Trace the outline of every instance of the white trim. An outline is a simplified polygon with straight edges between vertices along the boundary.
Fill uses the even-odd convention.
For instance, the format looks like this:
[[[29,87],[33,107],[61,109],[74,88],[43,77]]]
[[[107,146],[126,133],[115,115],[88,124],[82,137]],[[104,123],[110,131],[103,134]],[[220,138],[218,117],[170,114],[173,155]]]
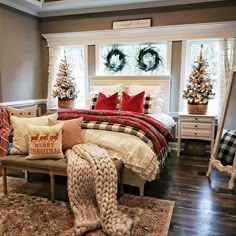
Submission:
[[[1,0],[0,2],[7,5],[15,8],[24,12],[40,17],[46,17],[71,15],[80,14],[93,13],[115,11],[129,10],[158,7],[182,5],[186,4],[186,0],[171,0],[167,1],[161,0],[149,0],[147,3],[147,0],[124,0],[120,1],[114,0],[104,0],[100,1],[96,0],[65,0],[45,2],[45,0],[39,0],[41,1],[33,0]],[[187,2],[188,4],[206,2],[221,1],[223,0],[188,0]]]
[[[183,111],[183,106],[184,108],[183,104],[184,100],[182,97],[182,89],[184,88],[186,75],[187,67],[187,63],[185,63],[186,61],[187,54],[188,48],[187,48],[189,45],[185,39],[183,42],[182,40],[182,44],[181,61],[181,66],[180,79],[180,83],[179,100],[179,111]]]
[[[172,74],[171,72],[171,68],[172,54],[172,41],[168,41],[167,46],[167,63],[166,67],[167,66],[166,70],[166,74],[172,75],[170,74]]]
[[[0,103],[0,105],[9,106],[19,107],[24,106],[32,105],[37,104],[45,104],[47,103],[47,99],[36,99],[32,100],[28,100],[16,101],[8,102]]]
[[[92,45],[110,43],[144,42],[153,42],[167,40],[165,41],[187,40],[194,39],[213,38],[236,37],[236,21],[228,21],[224,22],[205,23],[199,24],[189,24],[177,25],[161,26],[145,28],[122,29],[114,30],[87,31],[79,32],[58,33],[48,34],[43,34],[43,36],[47,41],[49,47],[57,46],[74,45]]]

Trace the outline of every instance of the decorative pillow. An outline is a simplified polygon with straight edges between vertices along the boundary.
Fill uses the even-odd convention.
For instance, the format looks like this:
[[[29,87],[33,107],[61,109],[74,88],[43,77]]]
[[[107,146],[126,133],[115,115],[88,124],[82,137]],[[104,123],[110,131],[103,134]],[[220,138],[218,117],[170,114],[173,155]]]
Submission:
[[[144,91],[140,93],[133,96],[131,96],[124,92],[122,92],[121,108],[119,109],[122,111],[131,111],[135,112],[144,113],[144,106],[143,108],[144,100],[144,96],[145,92]]]
[[[48,118],[50,118],[57,121],[58,115],[59,114],[55,113],[50,115],[46,116],[31,118],[21,118],[13,116],[9,117],[12,125],[13,131],[13,148],[10,150],[10,154],[28,154],[29,133],[27,126],[27,124],[29,124],[43,126],[48,126]]]
[[[10,116],[13,116],[11,115],[18,117],[25,118],[36,117],[37,109],[37,105],[33,106],[19,109],[17,108],[9,107],[7,108]]]
[[[129,85],[129,89],[128,90],[131,95],[139,93],[143,91],[145,91],[144,106],[144,113],[147,114],[154,113],[152,114],[159,113],[162,111],[162,110],[164,102],[164,90],[162,86],[155,86],[143,85],[131,84],[133,85]]]
[[[96,105],[95,103],[95,108],[93,109],[98,110],[115,110],[117,109],[117,105],[118,93],[116,93],[112,95],[107,97],[106,95],[100,92],[98,95]]]
[[[80,118],[62,121],[48,119],[49,123],[49,126],[52,126],[60,123],[63,124],[62,142],[62,146],[63,150],[71,148],[75,145],[78,144],[82,143],[81,130],[81,126],[83,119],[83,117]]]
[[[109,95],[116,93],[121,93],[123,89],[122,86],[122,84],[118,84],[116,85],[95,85],[92,87],[92,91],[90,91],[94,94],[99,94],[100,92],[108,96]]]
[[[50,127],[48,126],[43,126],[27,125],[27,126],[29,133],[29,155],[25,158],[28,159],[59,159],[64,158],[62,150],[62,132],[63,124],[58,124]]]

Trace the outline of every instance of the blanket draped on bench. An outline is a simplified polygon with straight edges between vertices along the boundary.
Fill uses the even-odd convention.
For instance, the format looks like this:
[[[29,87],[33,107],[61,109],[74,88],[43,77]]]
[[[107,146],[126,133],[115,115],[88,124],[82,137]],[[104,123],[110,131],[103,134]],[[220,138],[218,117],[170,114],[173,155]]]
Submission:
[[[73,148],[66,151],[66,157],[68,160],[67,173],[68,171],[68,193],[71,207],[75,217],[75,231],[77,235],[81,235],[86,232],[93,230],[102,226],[103,230],[109,235],[114,236],[127,236],[131,234],[132,220],[118,210],[117,199],[117,172],[112,160],[107,154],[105,149],[101,148],[94,144],[89,143],[85,144],[79,144],[74,146]]]

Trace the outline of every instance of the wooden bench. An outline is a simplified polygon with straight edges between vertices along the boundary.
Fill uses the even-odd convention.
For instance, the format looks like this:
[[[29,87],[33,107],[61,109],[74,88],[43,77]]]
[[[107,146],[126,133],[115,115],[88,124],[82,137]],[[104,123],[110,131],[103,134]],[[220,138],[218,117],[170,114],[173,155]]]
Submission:
[[[9,155],[2,159],[1,162],[3,181],[3,187],[4,195],[7,195],[7,168],[21,170],[25,171],[25,181],[29,182],[28,181],[28,172],[49,174],[50,176],[51,201],[54,202],[55,200],[55,175],[63,176],[67,176],[67,163],[66,159],[52,160],[54,159],[34,160],[27,160],[25,159],[26,155]],[[120,183],[121,187],[121,195],[123,192],[123,185],[121,180],[121,176],[123,168],[123,166],[122,161],[118,160],[113,160],[114,163],[117,170],[118,182]]]

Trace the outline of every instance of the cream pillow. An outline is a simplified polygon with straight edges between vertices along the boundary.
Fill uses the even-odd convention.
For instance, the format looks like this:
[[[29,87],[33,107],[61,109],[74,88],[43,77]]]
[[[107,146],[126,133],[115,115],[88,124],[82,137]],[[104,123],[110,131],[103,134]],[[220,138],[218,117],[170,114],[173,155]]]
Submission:
[[[59,114],[55,113],[50,115],[46,116],[31,118],[21,118],[13,116],[10,117],[11,124],[13,129],[13,147],[10,151],[10,154],[28,154],[29,132],[27,126],[27,124],[42,126],[48,126],[48,118],[55,120],[57,120]]]
[[[63,124],[58,124],[50,127],[48,126],[43,126],[27,125],[27,126],[29,133],[29,156],[26,157],[26,159],[59,159],[64,158],[62,150],[62,130]]]
[[[122,86],[122,84],[117,84],[115,85],[96,85],[92,86],[91,93],[92,94],[99,94],[97,93],[101,92],[106,95],[108,95],[106,96],[119,92],[117,93],[121,93],[123,89]]]
[[[22,108],[18,109],[20,108],[9,107],[7,108],[10,116],[13,116],[11,115],[18,117],[25,118],[36,117],[37,109],[37,105],[33,105],[35,106],[25,107],[27,108]]]

